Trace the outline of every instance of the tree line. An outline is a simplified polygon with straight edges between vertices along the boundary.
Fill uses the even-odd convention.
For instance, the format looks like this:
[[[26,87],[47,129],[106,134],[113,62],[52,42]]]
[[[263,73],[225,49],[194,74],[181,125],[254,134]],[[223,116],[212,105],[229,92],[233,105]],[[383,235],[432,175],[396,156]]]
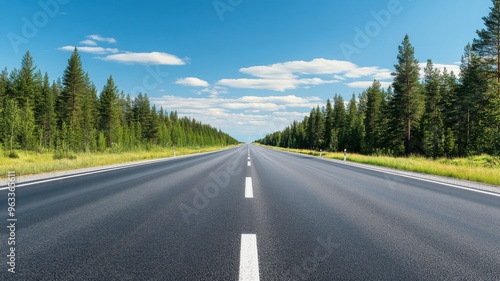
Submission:
[[[111,75],[100,94],[83,68],[78,50],[75,49],[68,61],[63,77],[51,82],[47,73],[43,74],[37,68],[29,51],[22,57],[21,69],[14,69],[9,73],[6,68],[0,73],[0,145],[13,156],[17,155],[14,150],[80,152],[109,151],[120,151],[150,148],[156,146],[162,147],[183,146],[221,146],[238,143],[231,136],[211,126],[187,117],[179,117],[176,111],[168,112],[151,104],[147,94],[141,93],[133,99],[118,90]]]
[[[323,149],[333,151],[345,150],[368,154],[386,154],[394,156],[416,154],[431,157],[452,157],[482,154],[500,155],[500,31],[500,0],[494,0],[488,16],[484,17],[485,28],[477,31],[477,38],[465,47],[461,62],[459,77],[445,69],[441,71],[434,67],[432,60],[428,59],[421,81],[419,62],[415,57],[415,51],[407,34],[400,46],[393,75],[394,79],[390,87],[384,90],[376,79],[371,86],[360,94],[357,99],[354,94],[346,106],[341,95],[335,95],[332,102],[328,99],[325,106],[313,108],[308,116],[301,121],[295,121],[282,131],[272,133],[257,141],[262,144],[292,148]]]

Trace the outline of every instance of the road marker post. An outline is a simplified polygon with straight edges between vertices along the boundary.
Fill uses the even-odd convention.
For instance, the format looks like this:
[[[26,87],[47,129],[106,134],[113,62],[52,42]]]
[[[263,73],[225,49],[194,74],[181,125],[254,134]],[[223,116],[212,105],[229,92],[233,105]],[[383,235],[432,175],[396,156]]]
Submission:
[[[322,156],[322,149],[320,149],[320,159]]]
[[[346,161],[346,149],[344,149],[344,161]]]

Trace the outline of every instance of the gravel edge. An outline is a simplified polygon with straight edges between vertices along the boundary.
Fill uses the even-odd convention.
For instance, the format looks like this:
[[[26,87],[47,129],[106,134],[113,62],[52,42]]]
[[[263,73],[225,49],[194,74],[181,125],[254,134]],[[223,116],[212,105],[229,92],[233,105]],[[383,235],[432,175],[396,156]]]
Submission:
[[[451,184],[478,190],[491,192],[500,194],[500,186],[454,178],[435,175],[421,173],[417,172],[413,172],[380,166],[359,163],[355,162],[338,160],[336,159],[326,158],[293,152],[284,151],[280,150],[274,150],[287,153],[291,153],[296,155],[300,155],[331,162],[363,168],[375,169],[383,172],[387,172],[405,176],[407,176],[440,182],[446,184]]]
[[[75,169],[71,170],[45,173],[33,175],[22,176],[16,176],[16,186],[24,183],[37,181],[79,174],[83,174],[91,172],[101,171],[105,171],[110,169],[123,168],[136,165],[152,163],[166,161],[170,161],[175,159],[198,156],[198,155],[214,153],[222,150],[216,150],[214,151],[182,155],[174,157],[160,158],[144,160],[140,160],[136,161],[123,163],[92,167]],[[0,187],[7,187],[7,178],[0,180]]]

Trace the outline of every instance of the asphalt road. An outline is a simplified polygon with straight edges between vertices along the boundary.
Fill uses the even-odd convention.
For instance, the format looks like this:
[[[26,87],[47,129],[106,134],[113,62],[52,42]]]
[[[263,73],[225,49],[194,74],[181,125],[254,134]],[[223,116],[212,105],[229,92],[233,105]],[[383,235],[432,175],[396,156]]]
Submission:
[[[398,280],[500,280],[500,197],[493,195],[350,166],[339,163],[252,146],[244,146],[228,150],[91,174],[16,187],[15,230],[15,274],[8,272],[9,238],[12,234],[8,227],[7,190],[0,190],[0,280],[258,280]]]

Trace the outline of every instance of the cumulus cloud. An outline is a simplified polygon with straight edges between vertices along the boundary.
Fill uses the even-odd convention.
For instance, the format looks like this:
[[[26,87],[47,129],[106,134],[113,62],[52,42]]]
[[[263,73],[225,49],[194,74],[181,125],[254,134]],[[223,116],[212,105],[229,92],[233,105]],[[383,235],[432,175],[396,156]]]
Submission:
[[[346,84],[348,87],[353,88],[362,89],[366,89],[373,85],[373,80],[371,81],[358,81],[347,83]],[[391,83],[393,82],[386,81],[380,81],[381,86],[386,89],[393,84]]]
[[[104,37],[96,34],[86,36],[87,39],[80,41],[81,46],[76,48],[81,52],[86,53],[90,53],[98,55],[106,55],[97,58],[102,60],[128,64],[157,65],[185,65],[189,58],[181,59],[174,55],[163,52],[154,51],[150,52],[132,52],[122,51],[116,48],[106,48],[98,46],[98,42],[103,43],[116,44],[117,40],[111,37]],[[75,46],[68,45],[58,48],[58,50],[67,51],[74,51]]]
[[[86,36],[88,39],[95,41],[107,43],[113,44],[117,43],[117,40],[114,38],[108,37],[110,38],[103,37],[100,35],[96,35],[95,34]]]
[[[216,84],[234,88],[272,90],[282,92],[299,88],[307,88],[318,85],[338,83],[343,82],[347,79],[362,78],[366,78],[382,80],[391,78],[390,74],[390,70],[377,67],[360,67],[348,61],[332,60],[321,58],[317,58],[310,61],[291,61],[269,65],[259,66],[254,66],[240,69],[241,73],[253,76],[253,78],[220,79]],[[326,78],[323,76],[333,77],[333,79]]]
[[[209,85],[209,83],[208,82],[195,77],[188,77],[184,78],[181,78],[176,80],[175,84],[184,85],[182,86],[201,87],[208,87]]]
[[[89,39],[85,39],[87,40],[80,41],[80,44],[90,46],[97,46],[97,42]]]
[[[453,70],[453,72],[457,77],[460,73],[460,62],[457,62],[453,64],[445,64],[433,63],[434,67],[438,69],[443,73],[445,67],[449,75]],[[420,68],[420,76],[423,80],[424,74],[425,76],[424,70],[427,64],[426,61],[425,63],[421,63],[419,64]]]
[[[64,46],[57,49],[64,51],[74,51],[75,48],[77,48],[79,52],[97,54],[103,55],[102,54],[118,53],[119,51],[118,49],[114,48],[93,47],[89,46],[78,46],[80,47],[72,46]]]
[[[185,61],[177,57],[177,56],[162,52],[137,53],[133,52],[124,53],[109,55],[99,58],[105,61],[111,61],[121,63],[131,64],[154,65],[186,65]]]
[[[261,138],[268,133],[283,129],[295,120],[302,120],[305,116],[309,114],[311,108],[321,103],[321,99],[317,97],[299,97],[294,95],[276,96],[246,96],[230,98],[217,97],[213,98],[201,97],[183,97],[170,95],[166,95],[161,97],[156,97],[150,98],[151,102],[166,109],[176,109],[180,115],[194,118],[210,124],[241,138],[240,141],[252,141],[256,139]]]

